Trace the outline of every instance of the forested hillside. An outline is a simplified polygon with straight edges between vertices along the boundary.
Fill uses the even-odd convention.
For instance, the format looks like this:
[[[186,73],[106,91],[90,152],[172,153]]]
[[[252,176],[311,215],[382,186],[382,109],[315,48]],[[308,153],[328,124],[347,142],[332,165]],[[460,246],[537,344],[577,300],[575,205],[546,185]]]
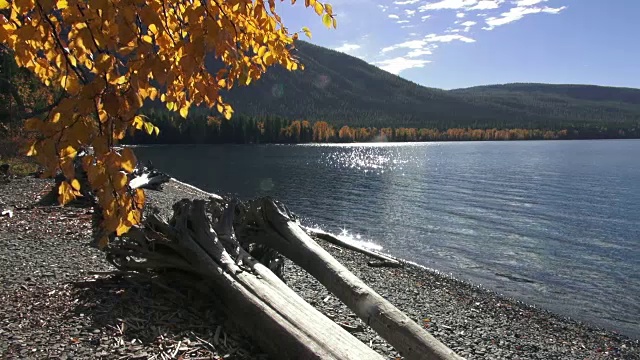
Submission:
[[[227,96],[237,112],[253,117],[278,116],[288,119],[324,120],[336,126],[396,127],[435,128],[444,129],[452,127],[558,129],[573,127],[610,127],[635,128],[640,122],[640,90],[577,85],[516,84],[481,87],[448,91],[424,87],[384,71],[357,58],[325,48],[300,41],[296,43],[298,57],[306,67],[304,71],[289,72],[274,67],[260,80],[249,87],[233,89]]]
[[[456,95],[443,90],[424,87],[382,70],[357,58],[331,50],[299,41],[296,53],[305,67],[304,71],[289,72],[280,68],[271,68],[262,79],[248,87],[235,88],[225,95],[238,113],[256,117],[275,115],[290,119],[324,120],[336,125],[385,127],[383,126],[436,127],[446,128],[453,125],[496,124],[494,119],[507,116],[501,110],[468,102]]]
[[[519,84],[504,84],[453,90],[449,93],[458,94],[473,103],[478,104],[509,108],[515,114],[540,119],[542,127],[621,127],[628,128],[637,127],[640,122],[640,89],[621,88],[586,85]]]

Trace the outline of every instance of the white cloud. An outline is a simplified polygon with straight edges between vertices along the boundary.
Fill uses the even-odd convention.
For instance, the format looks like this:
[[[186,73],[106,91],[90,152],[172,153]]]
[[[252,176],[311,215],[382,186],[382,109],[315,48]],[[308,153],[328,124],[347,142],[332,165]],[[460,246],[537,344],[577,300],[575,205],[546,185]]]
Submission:
[[[415,15],[416,11],[417,10],[405,10],[405,14],[406,13],[408,17],[411,17]]]
[[[427,60],[415,59],[410,59],[403,57],[396,57],[396,58],[384,60],[373,64],[378,65],[379,69],[380,68],[384,70],[397,75],[403,71],[413,68],[421,68],[427,64],[431,62]]]
[[[407,20],[400,20],[396,22],[399,24],[409,23],[409,21]]]
[[[425,16],[421,16],[421,21],[423,21],[423,22],[430,18],[432,16],[430,15],[423,15]]]
[[[389,13],[388,18],[395,19],[399,19],[399,16],[395,14],[390,14]]]
[[[431,10],[458,9],[463,9],[467,7],[475,5],[477,2],[477,0],[443,0],[433,3],[427,3],[419,7],[420,12]]]
[[[401,27],[402,29],[415,28],[416,26],[415,24],[411,24],[409,25],[402,25]]]
[[[470,10],[487,10],[496,9],[500,7],[500,5],[505,1],[503,0],[481,0],[474,6],[467,9]]]
[[[387,11],[389,7],[387,6],[378,4],[377,6],[381,9],[382,12],[386,12]]]
[[[478,23],[474,21],[467,21],[459,24],[465,28],[461,30],[463,31],[466,32],[469,32],[472,26],[476,25]]]
[[[418,8],[420,12],[432,10],[444,10],[448,9],[453,10],[462,10],[466,11],[475,10],[481,10],[496,9],[507,0],[440,0],[442,1],[426,3]],[[534,1],[532,0],[522,0],[525,1]]]
[[[397,44],[386,47],[381,50],[383,53],[402,48],[415,49],[420,49],[424,48],[427,44],[426,40],[420,40],[412,40]]]
[[[472,43],[476,41],[477,40],[461,35],[442,35],[430,34],[426,36],[425,37],[425,41],[430,42],[444,42],[446,43],[454,41],[459,41],[467,43]]]
[[[344,53],[349,53],[353,51],[361,48],[361,46],[357,44],[344,43],[340,46],[333,49]]]
[[[558,8],[544,7],[545,8],[537,7],[516,7],[512,8],[507,12],[500,14],[500,17],[490,17],[486,19],[487,27],[482,28],[486,30],[491,30],[498,26],[501,26],[522,19],[524,16],[532,14],[541,13],[557,14],[566,8],[566,5]]]
[[[393,4],[400,5],[408,5],[417,3],[421,0],[406,0],[404,1],[394,1]]]
[[[475,40],[471,38],[462,35],[454,34],[436,35],[438,34],[429,34],[421,39],[415,40],[410,40],[383,48],[380,52],[385,53],[400,49],[407,49],[416,50],[411,52],[412,56],[409,57],[416,57],[418,53],[417,50],[422,51],[421,55],[425,55],[427,50],[431,55],[431,51],[438,47],[437,43],[448,43],[454,41],[459,41],[467,43],[475,42]]]
[[[458,18],[463,18],[465,17],[465,13],[459,12],[456,14],[457,19]]]
[[[413,49],[415,50],[411,50],[406,56],[411,58],[416,57],[417,57],[424,55],[429,55],[433,54],[431,50],[427,49]]]
[[[518,0],[513,3],[518,7],[521,7],[537,5],[537,4],[548,1],[549,0]]]

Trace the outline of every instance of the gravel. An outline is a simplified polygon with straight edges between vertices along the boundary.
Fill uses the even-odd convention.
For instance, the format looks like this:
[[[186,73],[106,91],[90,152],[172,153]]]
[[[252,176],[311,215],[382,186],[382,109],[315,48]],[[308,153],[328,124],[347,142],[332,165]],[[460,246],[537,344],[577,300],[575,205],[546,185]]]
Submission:
[[[246,359],[268,359],[224,315],[218,312],[214,302],[183,289],[165,287],[146,278],[119,274],[104,260],[103,254],[87,245],[90,241],[92,212],[89,208],[39,205],[38,201],[51,189],[52,181],[26,177],[0,184],[0,210],[11,209],[14,215],[0,217],[0,358],[114,359],[221,358]],[[621,335],[562,317],[495,294],[486,290],[417,266],[408,264],[400,269],[368,267],[366,256],[319,241],[332,255],[379,293],[455,351],[469,359],[640,359],[640,342]],[[300,268],[288,261],[285,270],[286,282],[305,299],[333,320],[353,330],[354,335],[380,353],[393,359],[401,356],[320,284]],[[206,198],[208,194],[173,181],[160,192],[148,191],[148,202],[159,207],[162,215],[169,216],[172,203],[183,198]]]

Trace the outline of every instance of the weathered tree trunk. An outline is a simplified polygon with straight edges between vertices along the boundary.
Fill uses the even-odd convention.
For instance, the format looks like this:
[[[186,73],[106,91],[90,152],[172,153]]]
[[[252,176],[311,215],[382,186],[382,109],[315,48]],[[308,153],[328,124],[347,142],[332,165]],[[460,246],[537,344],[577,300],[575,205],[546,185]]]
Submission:
[[[339,246],[361,253],[379,260],[381,260],[381,263],[372,263],[375,264],[383,264],[381,265],[374,265],[368,264],[371,266],[379,266],[402,267],[403,265],[400,261],[390,256],[371,251],[367,249],[353,245],[340,239],[332,234],[317,229],[313,229],[306,227],[302,227],[309,235],[313,236]]]
[[[146,221],[146,229],[136,227],[125,237],[118,239],[107,248],[109,260],[121,270],[150,271],[168,269],[176,269],[198,274],[208,282],[232,319],[239,325],[268,352],[276,358],[289,359],[382,359],[382,357],[325,316],[305,301],[263,265],[255,261],[241,248],[230,242],[226,245],[216,235],[206,214],[204,200],[192,201],[184,200],[174,205],[174,216],[169,225],[153,215]],[[226,249],[230,245],[233,252],[237,251],[241,264],[237,264]],[[245,272],[240,266],[247,266],[251,269]]]
[[[408,359],[460,359],[457,355],[354,275],[314,241],[287,215],[288,211],[269,198],[264,198],[253,202],[246,211],[243,224],[239,225],[239,233],[257,243],[263,243],[281,253],[307,271],[335,295],[397,350]]]
[[[255,200],[247,205],[233,200],[229,203],[212,196],[210,202],[182,200],[174,205],[174,215],[168,224],[152,214],[147,218],[144,227],[138,227],[123,237],[117,238],[106,248],[108,260],[121,270],[148,272],[169,269],[177,269],[198,275],[208,281],[231,317],[251,335],[263,348],[277,358],[292,359],[378,359],[379,355],[307,303],[274,274],[282,270],[280,252],[310,273],[408,359],[460,359],[457,355],[370,288],[343,266],[306,234],[294,220],[295,218],[286,208],[267,198]],[[253,257],[258,255],[265,264],[260,263]],[[383,256],[383,261],[396,260]]]

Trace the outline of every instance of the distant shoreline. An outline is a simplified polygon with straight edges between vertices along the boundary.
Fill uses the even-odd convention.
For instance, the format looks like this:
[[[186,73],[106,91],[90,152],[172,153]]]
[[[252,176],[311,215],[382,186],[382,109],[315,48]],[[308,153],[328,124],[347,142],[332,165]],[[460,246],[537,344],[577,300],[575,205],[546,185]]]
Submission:
[[[329,142],[253,142],[246,143],[230,142],[209,143],[197,142],[156,143],[122,143],[121,145],[130,147],[151,146],[188,145],[347,145],[370,144],[406,144],[429,143],[453,143],[462,142],[466,143],[481,142],[536,142],[541,141],[545,142],[568,141],[619,140],[619,141],[630,140],[640,140],[640,137],[634,137],[630,138],[626,137],[624,138],[577,138],[555,139],[533,139],[485,140],[437,140],[415,141],[363,141],[343,142],[339,141]]]

